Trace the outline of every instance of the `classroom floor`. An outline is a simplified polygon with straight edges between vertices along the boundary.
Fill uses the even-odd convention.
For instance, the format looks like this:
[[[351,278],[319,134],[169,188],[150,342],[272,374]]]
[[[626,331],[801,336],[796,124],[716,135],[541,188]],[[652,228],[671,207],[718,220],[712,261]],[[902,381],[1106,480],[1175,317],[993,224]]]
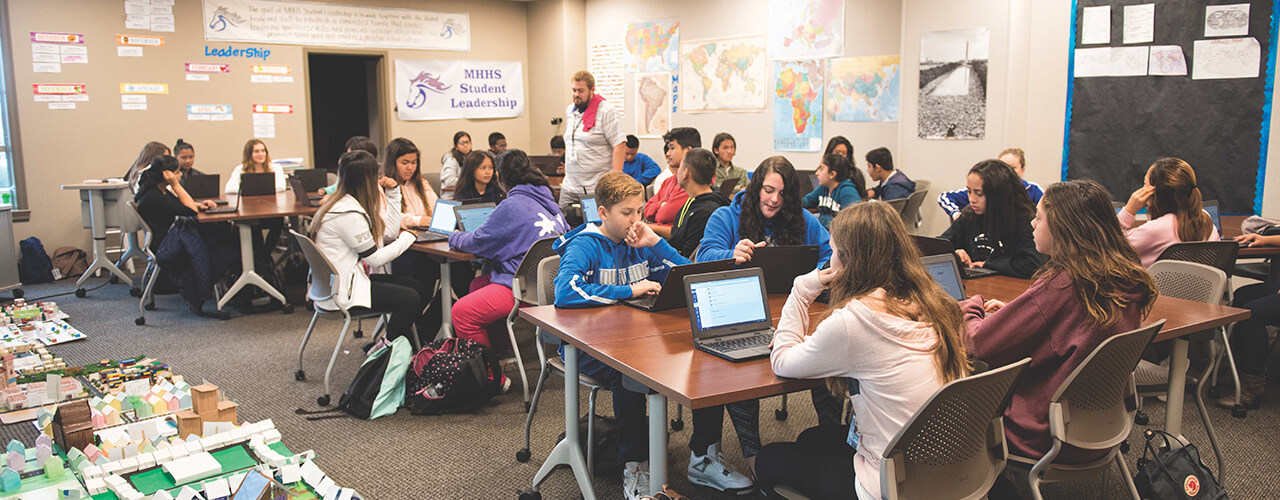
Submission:
[[[343,486],[355,488],[368,500],[470,499],[515,499],[519,490],[528,489],[534,473],[563,429],[562,381],[551,377],[534,428],[532,461],[522,464],[513,459],[522,442],[524,411],[517,378],[511,392],[475,414],[419,417],[402,410],[396,415],[372,421],[337,419],[309,422],[293,412],[298,408],[315,409],[325,366],[341,323],[321,322],[305,356],[306,382],[294,381],[297,346],[311,316],[302,306],[289,316],[278,312],[221,320],[192,317],[177,295],[157,297],[157,310],[148,312],[147,326],[134,326],[138,303],[125,285],[108,285],[80,299],[70,295],[53,298],[71,316],[70,322],[89,336],[89,340],[56,346],[50,350],[71,365],[146,355],[157,358],[194,383],[209,380],[238,402],[241,420],[273,419],[291,450],[315,449],[319,466]],[[1232,418],[1226,410],[1209,409],[1228,462],[1227,492],[1234,498],[1273,498],[1280,490],[1280,435],[1280,386],[1276,381],[1280,368],[1272,367],[1271,398],[1245,419]],[[772,397],[762,402],[761,432],[765,442],[787,440],[816,422],[806,391],[790,398],[790,418],[782,423],[772,417],[781,399]],[[682,470],[687,466],[689,426],[671,434],[671,487],[691,499],[750,498],[727,495],[688,483]],[[335,402],[361,362],[360,345],[368,340],[348,336],[333,375]],[[1184,430],[1211,468],[1217,468],[1194,406],[1188,405],[1184,413]],[[541,490],[545,499],[578,499],[578,491],[567,468],[553,473]],[[1096,498],[1101,494],[1099,481],[1044,486],[1045,498]],[[599,498],[620,498],[621,476],[599,474],[594,486]],[[730,424],[725,423],[724,454],[740,471],[746,467]],[[26,287],[29,299],[74,290],[73,281]],[[33,425],[0,426],[0,439],[18,438],[30,443],[36,435]],[[1132,472],[1141,453],[1143,427],[1135,425],[1128,460]],[[1147,406],[1153,425],[1163,421],[1165,405],[1149,398]],[[530,334],[520,340],[527,359],[534,358]],[[1118,475],[1113,473],[1108,491],[1115,495],[1123,490]],[[602,413],[612,413],[607,391],[598,401]],[[536,380],[536,364],[531,363],[530,379]]]

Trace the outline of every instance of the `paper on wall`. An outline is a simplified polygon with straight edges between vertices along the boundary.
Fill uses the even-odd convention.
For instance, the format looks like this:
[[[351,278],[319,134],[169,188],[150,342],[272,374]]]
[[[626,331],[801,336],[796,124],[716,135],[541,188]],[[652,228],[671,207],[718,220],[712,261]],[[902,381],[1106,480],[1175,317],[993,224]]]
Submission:
[[[72,101],[85,102],[89,101],[89,96],[86,94],[75,94],[71,95],[64,95],[62,101]]]
[[[254,137],[267,138],[274,138],[276,133],[275,120],[275,115],[268,113],[253,113],[252,121],[253,125]]]
[[[1248,35],[1250,12],[1250,4],[1217,5],[1206,6],[1205,27],[1205,37],[1240,36]]]
[[[1073,74],[1075,78],[1097,77],[1110,76],[1111,72],[1111,47],[1100,47],[1098,48],[1083,48],[1075,50]]]
[[[48,109],[53,110],[65,110],[76,109],[76,104],[73,102],[49,102],[48,105]]]
[[[62,55],[87,55],[87,48],[83,46],[73,45],[64,45],[59,47],[59,53]]]
[[[1154,27],[1155,3],[1150,4],[1130,5],[1124,7],[1124,44],[1149,43],[1153,41]]]
[[[1112,50],[1111,76],[1121,77],[1124,76],[1146,76],[1148,70],[1149,46],[1140,46],[1138,47],[1113,47]]]
[[[126,17],[125,26],[127,29],[140,30],[148,30],[152,27],[149,15],[127,15]]]
[[[1081,28],[1081,44],[1103,44],[1110,43],[1111,23],[1111,6],[1107,6],[1087,7],[1083,9]]]
[[[54,44],[38,43],[32,43],[32,53],[46,53],[59,54],[60,52],[59,46]]]
[[[1254,37],[1245,38],[1202,40],[1194,41],[1194,47],[1192,75],[1193,80],[1211,79],[1258,78],[1261,59],[1260,45]]]
[[[121,103],[147,103],[147,95],[121,95]]]
[[[233,114],[221,114],[219,115],[210,115],[210,121],[229,121],[233,120]]]
[[[271,76],[271,83],[293,83],[294,81],[293,76]]]
[[[33,53],[32,58],[33,62],[38,63],[60,63],[61,59],[60,55],[56,53]]]
[[[196,74],[192,73],[186,75],[186,81],[210,81],[210,74]]]
[[[61,73],[61,66],[59,63],[51,62],[46,63],[40,62],[35,62],[33,65],[33,72],[38,73]]]
[[[87,64],[88,62],[87,55],[79,55],[72,54],[68,55],[61,55],[61,63],[66,64]]]
[[[126,0],[124,3],[125,9],[125,13],[131,15],[149,15],[151,12],[151,7],[147,2],[143,1]]]
[[[250,78],[251,83],[272,83],[272,75],[260,75],[254,74],[256,75],[251,75],[251,80]]]
[[[211,121],[211,115],[201,114],[188,114],[186,118],[190,121]]]
[[[1187,67],[1184,55],[1181,46],[1175,45],[1167,46],[1151,46],[1150,50],[1149,69],[1148,73],[1152,76],[1182,76],[1187,74]]]
[[[35,102],[59,102],[63,101],[64,96],[60,95],[44,95],[38,94],[33,96]]]
[[[122,110],[130,111],[147,110],[147,103],[122,103]]]

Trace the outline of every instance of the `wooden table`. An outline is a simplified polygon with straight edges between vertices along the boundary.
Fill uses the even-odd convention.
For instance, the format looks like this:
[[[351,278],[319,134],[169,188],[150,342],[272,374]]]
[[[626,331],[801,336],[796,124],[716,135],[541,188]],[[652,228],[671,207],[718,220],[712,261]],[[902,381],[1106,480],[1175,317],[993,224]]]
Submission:
[[[60,189],[80,191],[82,200],[88,201],[87,224],[91,230],[93,256],[93,260],[77,282],[77,296],[84,297],[83,283],[100,269],[117,276],[125,283],[132,283],[132,278],[119,269],[118,265],[110,261],[106,253],[106,228],[108,224],[107,198],[111,196],[112,205],[117,205],[126,201],[118,199],[122,196],[132,196],[127,182],[104,182],[102,183],[85,183],[62,185]],[[118,213],[115,208],[111,212]],[[121,263],[125,260],[122,256]]]
[[[1280,246],[1254,246],[1240,248],[1236,259],[1250,259],[1255,258],[1274,259],[1280,256]],[[1221,216],[1222,236],[1233,238],[1242,234],[1240,223],[1249,216]],[[1268,266],[1268,281],[1280,281],[1280,268],[1273,260]]]
[[[452,250],[447,240],[433,242],[417,243],[411,245],[410,250],[426,253],[440,262],[440,290],[442,309],[442,323],[437,338],[448,338],[453,336],[451,321],[452,290],[450,265],[454,262],[467,262],[478,259],[474,254]]]
[[[273,195],[249,196],[239,196],[235,194],[224,195],[228,203],[238,208],[236,212],[211,214],[201,211],[197,215],[197,222],[232,222],[236,224],[239,234],[242,268],[241,276],[218,300],[217,306],[220,311],[240,290],[249,285],[255,286],[263,290],[287,307],[287,301],[283,294],[268,283],[255,271],[251,229],[254,221],[264,219],[315,214],[318,207],[309,207],[298,202],[292,192],[278,192]],[[214,198],[197,199],[201,201]]]

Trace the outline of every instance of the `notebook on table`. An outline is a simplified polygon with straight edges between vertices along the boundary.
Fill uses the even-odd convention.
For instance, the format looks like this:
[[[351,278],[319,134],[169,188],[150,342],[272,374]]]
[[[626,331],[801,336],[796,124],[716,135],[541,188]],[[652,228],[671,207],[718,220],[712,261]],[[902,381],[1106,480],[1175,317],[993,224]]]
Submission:
[[[655,294],[623,300],[621,302],[625,305],[651,312],[658,312],[683,307],[685,298],[682,288],[676,285],[683,283],[684,276],[698,274],[732,270],[734,263],[733,258],[720,260],[680,265],[671,268],[659,292]]]
[[[496,204],[489,202],[482,203],[464,204],[458,206],[454,206],[453,209],[460,230],[465,231],[475,231],[487,220],[490,215],[496,208]]]
[[[694,346],[698,349],[729,361],[739,362],[768,356],[774,332],[766,292],[764,271],[758,267],[685,276],[683,287],[690,320]]]
[[[420,243],[446,240],[457,229],[457,219],[453,207],[461,206],[460,202],[449,200],[437,199],[433,207],[430,225],[424,228],[420,227],[412,228],[420,231],[416,241]]]
[[[817,268],[819,256],[819,247],[815,245],[793,245],[789,246],[770,246],[755,248],[751,260],[743,263],[742,268],[763,268],[764,281],[768,284],[767,292],[783,294],[790,293],[795,277],[812,271]]]

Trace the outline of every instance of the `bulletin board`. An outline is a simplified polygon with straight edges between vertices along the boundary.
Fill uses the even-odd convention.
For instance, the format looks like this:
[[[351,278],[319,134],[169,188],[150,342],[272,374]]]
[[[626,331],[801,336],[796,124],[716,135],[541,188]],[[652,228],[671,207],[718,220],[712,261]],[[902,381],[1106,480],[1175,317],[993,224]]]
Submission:
[[[1117,201],[1123,201],[1142,184],[1146,170],[1157,158],[1169,156],[1185,159],[1195,169],[1204,200],[1218,199],[1224,214],[1255,214],[1261,210],[1274,78],[1277,29],[1275,14],[1280,0],[1211,0],[1203,2],[1156,2],[1152,0],[1074,0],[1063,168],[1063,179],[1089,178],[1102,183]],[[1150,75],[1086,77],[1099,71],[1079,49],[1144,47],[1180,47],[1186,65],[1186,75]],[[1256,38],[1260,52],[1257,77],[1206,79],[1214,74],[1206,40]],[[1155,4],[1149,42],[1126,43],[1126,6]],[[1224,25],[1222,14],[1213,15],[1215,21],[1207,25],[1206,18],[1228,5],[1248,4],[1247,28],[1239,14],[1240,6],[1233,13],[1238,33],[1216,36]],[[1110,41],[1099,43],[1097,37],[1106,30],[1097,29],[1098,16],[1085,20],[1085,8],[1110,5]],[[1131,40],[1144,39],[1140,25],[1134,23],[1129,34]],[[1117,64],[1113,74],[1135,74],[1132,63],[1128,72]],[[1205,59],[1196,67],[1197,48]]]

